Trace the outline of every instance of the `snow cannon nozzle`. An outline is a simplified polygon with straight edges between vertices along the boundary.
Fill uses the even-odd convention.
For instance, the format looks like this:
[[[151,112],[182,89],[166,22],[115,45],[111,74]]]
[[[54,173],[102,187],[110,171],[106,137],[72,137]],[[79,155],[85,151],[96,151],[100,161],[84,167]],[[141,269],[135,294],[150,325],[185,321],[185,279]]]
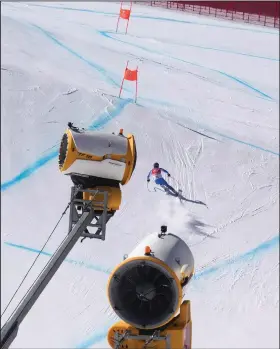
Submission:
[[[162,225],[161,227],[161,231],[158,235],[159,239],[160,238],[165,235],[166,235],[167,231],[167,226],[166,225]]]
[[[158,233],[153,233],[146,236],[138,244],[114,270],[111,274],[107,285],[107,289],[109,302],[116,315],[128,326],[132,326],[139,330],[156,330],[169,323],[178,313],[183,300],[183,289],[191,281],[194,271],[194,259],[191,251],[187,244],[178,236],[171,234],[166,234],[167,226],[163,225],[161,229],[164,238],[158,238]],[[137,348],[132,345],[127,348]],[[181,348],[184,346],[176,346],[176,348]]]
[[[111,134],[104,132],[98,132],[91,130],[78,129],[72,122],[68,122],[68,128],[62,138],[59,151],[59,168],[62,173],[66,175],[75,176],[75,185],[83,183],[86,188],[93,188],[100,186],[119,187],[119,184],[124,185],[129,182],[136,165],[137,158],[136,143],[133,135],[129,134],[125,137],[121,128],[119,135]],[[84,178],[88,179],[86,185]]]

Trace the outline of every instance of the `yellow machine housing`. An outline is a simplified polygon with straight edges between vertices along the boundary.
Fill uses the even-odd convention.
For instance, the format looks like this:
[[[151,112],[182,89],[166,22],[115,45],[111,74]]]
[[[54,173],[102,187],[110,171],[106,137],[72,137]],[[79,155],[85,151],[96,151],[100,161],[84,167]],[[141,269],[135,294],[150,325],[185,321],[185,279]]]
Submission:
[[[114,134],[91,131],[76,131],[73,129],[69,129],[63,134],[59,152],[59,168],[61,172],[67,175],[72,175],[90,176],[117,181],[123,185],[129,182],[135,167],[137,154],[136,147],[134,136],[130,134],[125,138],[122,128],[118,135]]]
[[[147,349],[151,348],[156,349],[191,349],[192,343],[192,326],[190,305],[190,301],[186,300],[181,304],[180,313],[167,324],[161,328],[157,328],[158,332],[157,337],[152,338],[153,332],[138,329],[122,321],[115,323],[109,330],[107,336],[108,344],[113,348],[117,348],[116,344],[118,343],[118,349]]]
[[[116,314],[121,320],[133,327],[144,330],[155,330],[164,326],[170,322],[178,313],[183,300],[183,290],[189,283],[194,273],[194,258],[190,249],[183,239],[171,233],[163,233],[159,234],[155,232],[144,237],[125,258],[112,272],[109,278],[107,286],[107,291],[109,303]]]
[[[98,211],[99,210],[103,210],[104,200],[104,191],[108,192],[108,197],[107,210],[110,211],[115,211],[119,209],[121,202],[121,190],[118,188],[106,186],[99,186],[93,189],[94,190],[101,190],[96,195],[86,192],[83,193],[83,200],[88,200],[92,201],[92,203],[94,210]]]

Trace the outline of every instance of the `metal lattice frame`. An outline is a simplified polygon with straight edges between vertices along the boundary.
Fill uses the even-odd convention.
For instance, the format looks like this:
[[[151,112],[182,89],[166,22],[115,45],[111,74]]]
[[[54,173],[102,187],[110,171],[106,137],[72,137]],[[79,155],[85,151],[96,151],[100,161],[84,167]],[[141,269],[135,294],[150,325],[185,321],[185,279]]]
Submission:
[[[93,220],[84,231],[81,235],[81,237],[86,238],[95,238],[100,239],[104,241],[106,233],[106,225],[109,220],[114,214],[114,212],[108,212],[107,206],[108,204],[108,192],[97,189],[82,189],[77,186],[73,186],[71,189],[71,199],[69,221],[69,233],[73,227],[78,221],[84,212],[87,211],[87,212],[92,211],[93,213]],[[99,210],[94,210],[92,202],[93,201],[80,199],[75,198],[78,192],[85,193],[89,193],[93,195],[93,197],[98,193],[104,193],[104,201],[94,201],[96,204],[104,206]],[[97,228],[97,230],[93,233],[89,231],[88,227]],[[80,205],[81,210],[77,210]],[[94,219],[96,221],[93,223]]]
[[[82,200],[75,199],[77,191],[88,192],[95,194],[103,192],[99,190],[83,190],[78,187],[74,186],[71,191],[70,215],[69,228],[68,234],[62,243],[53,255],[43,270],[18,306],[8,320],[1,329],[1,349],[8,349],[17,335],[19,326],[31,309],[60,266],[74,246],[80,237],[98,238],[99,239],[105,240],[106,224],[113,214],[107,212],[108,192],[104,191],[104,201],[98,204],[103,204],[103,211],[95,212],[91,201]],[[95,233],[89,233],[87,229],[89,226],[98,228]],[[81,215],[77,210],[77,204],[81,205],[81,201],[84,206]],[[93,219],[97,220],[96,224],[92,224]]]

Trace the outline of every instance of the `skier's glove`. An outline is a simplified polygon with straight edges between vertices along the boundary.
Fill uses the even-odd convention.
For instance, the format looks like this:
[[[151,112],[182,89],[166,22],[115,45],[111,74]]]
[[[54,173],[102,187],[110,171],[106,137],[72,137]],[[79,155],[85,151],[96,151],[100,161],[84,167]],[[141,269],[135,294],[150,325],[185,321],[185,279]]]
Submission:
[[[168,177],[170,177],[171,176],[168,172]]]
[[[147,179],[147,182],[150,182],[150,179]]]

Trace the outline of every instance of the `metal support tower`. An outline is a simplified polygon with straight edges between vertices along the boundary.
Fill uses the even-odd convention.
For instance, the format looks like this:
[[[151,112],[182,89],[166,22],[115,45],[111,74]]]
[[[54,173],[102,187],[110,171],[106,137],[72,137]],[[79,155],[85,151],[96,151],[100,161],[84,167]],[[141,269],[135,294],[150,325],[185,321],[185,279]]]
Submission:
[[[80,237],[85,236],[83,237],[98,238],[103,240],[105,239],[105,235],[107,219],[107,207],[108,193],[104,192],[103,212],[97,214],[94,210],[91,202],[87,202],[88,206],[84,206],[83,212],[73,219],[73,210],[75,207],[71,201],[72,209],[70,216],[71,227],[70,225],[68,234],[56,252],[54,253],[49,262],[17,308],[5,324],[1,329],[1,349],[7,349],[11,344],[17,335],[19,326],[31,309],[40,295],[53,277],[58,269],[74,246]],[[85,233],[88,226],[92,226],[96,227],[101,231],[97,234],[93,234]],[[100,217],[99,221],[94,225],[90,224],[95,217]],[[75,187],[72,188],[71,198],[75,201],[74,197],[75,191]],[[103,191],[97,190],[90,190],[94,194]]]
[[[86,206],[93,211],[93,206],[91,205],[91,201],[87,200],[80,199],[74,198],[78,192],[83,193],[90,193],[94,196],[97,192],[104,194],[104,201],[100,202],[94,200],[95,204],[103,205],[103,209],[94,211],[94,214],[92,220],[96,219],[95,223],[90,222],[85,230],[81,235],[84,238],[95,238],[100,239],[104,241],[105,239],[106,225],[109,220],[114,214],[114,212],[108,212],[107,208],[108,200],[108,192],[104,191],[89,189],[80,189],[76,186],[71,187],[71,199],[69,221],[69,233],[72,229],[74,224],[76,224],[82,215]],[[95,233],[89,233],[88,227],[98,228]],[[79,207],[82,209],[78,210],[78,208]]]

